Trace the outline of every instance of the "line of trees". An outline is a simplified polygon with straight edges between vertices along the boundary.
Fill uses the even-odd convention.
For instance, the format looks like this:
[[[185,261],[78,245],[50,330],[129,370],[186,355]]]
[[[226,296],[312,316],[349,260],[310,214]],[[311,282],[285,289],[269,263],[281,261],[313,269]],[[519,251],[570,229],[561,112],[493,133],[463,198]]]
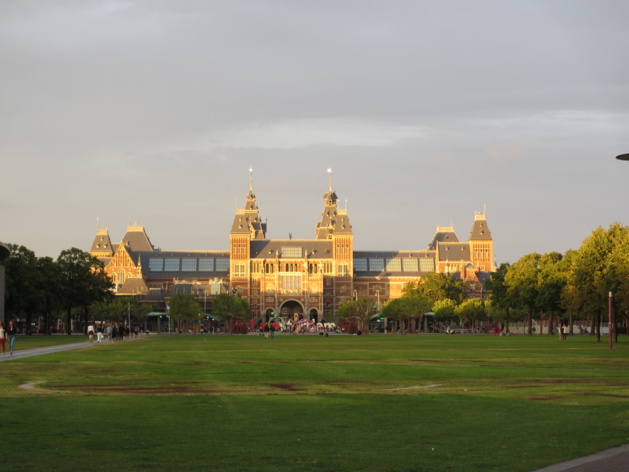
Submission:
[[[486,329],[496,327],[509,332],[511,323],[525,321],[527,334],[535,334],[534,321],[546,322],[546,334],[553,334],[558,324],[567,324],[570,335],[574,333],[575,320],[586,322],[584,328],[600,340],[602,322],[607,316],[609,294],[612,293],[616,341],[620,326],[629,321],[629,227],[616,222],[607,229],[599,227],[586,238],[579,249],[566,251],[565,255],[554,251],[546,254],[531,253],[523,256],[513,264],[502,263],[485,284],[489,296],[487,300],[465,298],[463,283],[443,274],[429,274],[421,282],[404,287],[402,298],[389,300],[382,308],[380,316],[394,320],[398,330],[406,330],[415,325],[420,326],[425,313],[433,312],[436,321],[457,323],[474,328],[483,324]],[[377,312],[376,304],[366,299],[360,298],[341,303],[338,312],[339,319],[355,319],[360,329],[366,332],[370,321]]]
[[[483,302],[478,299],[465,299],[464,283],[445,274],[430,273],[422,281],[415,283],[409,283],[403,290],[402,297],[389,300],[383,305],[379,315],[395,323],[394,331],[405,331],[421,327],[424,315],[429,312],[434,312],[436,320],[447,322],[454,321],[465,323],[475,324],[486,319],[485,307]],[[340,303],[336,316],[341,320],[356,320],[359,329],[363,332],[367,332],[369,328],[369,323],[377,312],[377,305],[364,297]]]
[[[569,250],[564,255],[557,252],[526,254],[513,264],[502,263],[484,286],[490,295],[488,300],[466,299],[463,282],[443,274],[429,274],[422,282],[406,285],[401,298],[390,300],[383,306],[380,315],[394,321],[400,331],[421,325],[424,313],[433,312],[436,321],[457,322],[474,328],[483,322],[486,326],[500,326],[507,331],[511,322],[526,320],[528,334],[533,334],[533,320],[547,321],[547,333],[552,334],[557,323],[567,323],[572,334],[575,319],[587,321],[590,332],[600,338],[600,326],[607,313],[609,292],[613,294],[613,303],[617,327],[626,321],[629,310],[629,228],[617,222],[606,229],[600,227],[593,231],[577,250]],[[9,319],[25,319],[25,332],[30,335],[33,324],[42,317],[41,323],[47,334],[54,320],[64,315],[66,333],[71,334],[73,318],[78,317],[86,327],[90,319],[121,321],[131,314],[137,322],[146,319],[148,307],[131,298],[120,299],[113,294],[113,284],[105,272],[102,262],[85,251],[74,248],[62,251],[56,261],[49,257],[36,257],[34,252],[23,246],[9,245],[11,253],[5,262],[6,278],[5,311]],[[245,299],[228,294],[222,294],[212,298],[212,312],[229,326],[233,318],[249,319],[250,309]],[[359,329],[367,333],[372,318],[379,308],[365,297],[341,303],[336,318],[356,320]],[[170,300],[170,314],[188,322],[198,319],[201,309],[192,296],[174,295]]]
[[[36,257],[34,252],[23,246],[10,244],[11,253],[5,262],[6,281],[5,304],[5,312],[8,319],[25,319],[25,334],[32,334],[33,321],[38,321],[41,314],[43,318],[42,323],[46,333],[50,335],[50,326],[61,314],[65,315],[66,333],[71,334],[73,316],[77,313],[85,326],[89,321],[91,308],[95,303],[108,301],[113,298],[113,284],[104,271],[103,263],[88,253],[76,248],[62,251],[56,261],[49,257]]]
[[[513,264],[504,263],[493,274],[487,287],[491,292],[490,302],[492,311],[507,323],[524,318],[527,322],[527,334],[533,334],[533,320],[548,320],[547,333],[551,335],[557,323],[567,323],[572,335],[575,320],[586,321],[590,332],[600,340],[602,320],[607,318],[609,294],[612,292],[616,326],[614,330],[617,341],[618,329],[627,318],[629,307],[629,228],[617,222],[606,229],[599,227],[586,238],[579,249],[568,251],[564,254],[553,252],[545,254],[531,253],[525,255]]]
[[[212,297],[212,315],[223,322],[228,332],[232,331],[230,326],[233,318],[250,319],[250,307],[247,301],[238,296],[231,294],[223,293]],[[199,321],[202,311],[200,305],[191,294],[176,294],[169,298],[169,312],[171,317],[176,317],[181,329],[182,326],[190,326],[191,324]]]

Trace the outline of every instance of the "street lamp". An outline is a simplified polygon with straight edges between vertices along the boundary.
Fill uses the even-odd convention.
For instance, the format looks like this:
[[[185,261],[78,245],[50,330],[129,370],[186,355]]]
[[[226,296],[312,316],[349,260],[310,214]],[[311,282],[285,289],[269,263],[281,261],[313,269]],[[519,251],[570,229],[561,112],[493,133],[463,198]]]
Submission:
[[[612,297],[612,293],[610,290],[608,300],[608,329],[609,343],[609,347],[611,350],[613,345],[612,342],[612,333],[615,328],[615,323],[613,323],[613,310]],[[618,155],[617,154],[616,159],[624,161],[629,161],[629,153]],[[628,324],[629,326],[629,321]]]

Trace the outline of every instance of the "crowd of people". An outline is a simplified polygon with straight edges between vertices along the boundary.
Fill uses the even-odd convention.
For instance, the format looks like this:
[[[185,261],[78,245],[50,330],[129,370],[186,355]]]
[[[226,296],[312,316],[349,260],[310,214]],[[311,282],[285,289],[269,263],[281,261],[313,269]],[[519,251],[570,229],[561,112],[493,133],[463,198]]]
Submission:
[[[95,325],[88,325],[88,334],[90,343],[93,343],[93,336],[96,335],[96,342],[101,343],[105,338],[109,341],[119,341],[125,338],[138,337],[141,331],[138,326],[131,328],[127,325],[120,323],[113,323],[105,325],[102,323]]]

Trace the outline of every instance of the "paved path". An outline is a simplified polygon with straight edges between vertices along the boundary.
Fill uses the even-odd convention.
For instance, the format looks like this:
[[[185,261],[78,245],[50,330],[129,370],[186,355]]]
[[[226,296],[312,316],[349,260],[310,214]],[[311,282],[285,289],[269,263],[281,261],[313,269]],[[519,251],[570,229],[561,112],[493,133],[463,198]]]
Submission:
[[[600,452],[596,454],[549,466],[534,472],[625,472],[629,471],[629,445],[626,445]]]
[[[533,472],[629,472],[629,445],[625,445],[588,456],[549,466]],[[74,349],[101,345],[96,342],[82,342],[15,351],[12,357],[8,353],[3,357],[0,356],[0,362],[69,350]],[[109,344],[111,341],[104,340],[102,344]]]
[[[92,344],[88,341],[65,344],[29,349],[18,350],[14,351],[13,355],[11,356],[8,351],[8,341],[7,344],[7,351],[4,357],[0,355],[0,362],[10,361],[10,360],[36,356],[41,355],[65,351],[68,350],[93,346],[97,346],[110,343],[111,341],[104,340],[100,345],[95,340]],[[19,342],[19,338],[16,342]]]

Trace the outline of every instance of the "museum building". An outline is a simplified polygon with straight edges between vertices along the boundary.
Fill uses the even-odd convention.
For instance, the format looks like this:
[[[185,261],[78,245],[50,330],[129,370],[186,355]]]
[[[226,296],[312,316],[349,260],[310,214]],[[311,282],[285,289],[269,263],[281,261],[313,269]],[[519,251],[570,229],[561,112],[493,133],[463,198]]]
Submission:
[[[405,286],[410,282],[416,283],[429,273],[444,273],[464,281],[468,298],[485,298],[484,283],[495,268],[492,237],[484,213],[476,212],[467,242],[459,241],[453,227],[439,227],[426,249],[390,251],[355,251],[352,228],[347,210],[339,208],[338,199],[331,182],[323,198],[323,211],[316,225],[314,239],[266,239],[266,222],[262,223],[251,178],[244,208],[237,209],[231,228],[229,250],[204,250],[200,251],[162,250],[152,244],[143,226],[130,225],[120,243],[112,244],[108,229],[98,229],[89,254],[103,261],[107,274],[113,279],[116,295],[137,297],[141,302],[151,304],[154,311],[166,311],[167,298],[175,293],[188,293],[194,296],[208,314],[211,309],[212,297],[223,292],[243,297],[249,302],[252,319],[267,320],[271,314],[278,313],[286,319],[298,316],[317,321],[334,319],[339,303],[358,298],[368,298],[379,307],[388,300],[400,297]]]

